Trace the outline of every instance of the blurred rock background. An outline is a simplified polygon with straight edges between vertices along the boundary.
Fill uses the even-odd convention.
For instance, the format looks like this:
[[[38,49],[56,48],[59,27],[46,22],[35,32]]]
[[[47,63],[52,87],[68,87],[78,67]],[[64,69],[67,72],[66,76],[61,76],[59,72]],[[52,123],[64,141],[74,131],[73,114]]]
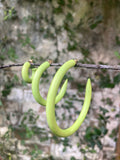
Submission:
[[[22,67],[13,67],[0,70],[0,145],[0,159],[25,160],[80,160],[113,160],[118,158],[116,148],[116,143],[118,135],[118,129],[120,117],[120,87],[119,83],[120,79],[120,75],[119,71],[103,70],[99,70],[75,68],[70,69],[63,81],[68,78],[69,82],[66,95],[56,106],[57,123],[63,128],[70,127],[77,118],[81,110],[84,99],[85,87],[88,76],[91,78],[93,91],[92,97],[92,101],[88,115],[78,131],[71,136],[66,138],[62,138],[54,136],[49,129],[47,124],[45,107],[38,104],[34,99],[31,89],[31,84],[27,84],[22,80],[21,73]],[[31,59],[36,63],[40,64],[49,59],[51,59],[56,63],[63,63],[72,58],[77,58],[82,63],[109,64],[116,65],[120,63],[120,16],[119,12],[120,8],[120,0],[101,0],[97,1],[89,0],[39,0],[0,0],[0,65],[16,63],[23,63]],[[41,80],[40,89],[40,93],[46,98],[50,83],[58,67],[50,67],[44,74]]]

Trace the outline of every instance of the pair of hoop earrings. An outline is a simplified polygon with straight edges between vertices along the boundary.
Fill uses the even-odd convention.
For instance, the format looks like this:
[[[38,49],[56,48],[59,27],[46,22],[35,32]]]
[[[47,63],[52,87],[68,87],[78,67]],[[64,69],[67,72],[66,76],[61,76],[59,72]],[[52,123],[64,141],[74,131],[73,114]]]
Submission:
[[[43,105],[46,106],[46,112],[48,125],[52,132],[57,136],[62,137],[66,137],[71,135],[76,131],[78,130],[85,118],[87,114],[90,104],[91,100],[92,92],[91,82],[89,78],[87,81],[85,96],[84,103],[81,111],[78,118],[71,127],[70,127],[66,129],[62,129],[57,125],[55,115],[55,104],[59,102],[63,97],[66,91],[67,87],[68,80],[65,81],[58,95],[57,94],[58,89],[62,80],[64,76],[68,70],[76,65],[77,61],[75,60],[69,60],[60,67],[56,73],[50,85],[47,97],[47,100],[46,100],[40,95],[39,90],[39,82],[43,72],[49,67],[52,62],[51,61],[47,61],[42,64],[38,68],[33,68],[32,71],[32,75],[30,79],[28,72],[28,71],[30,67],[30,63],[28,62],[25,63],[22,68],[22,76],[25,82],[32,83],[32,92],[35,99],[38,103]]]

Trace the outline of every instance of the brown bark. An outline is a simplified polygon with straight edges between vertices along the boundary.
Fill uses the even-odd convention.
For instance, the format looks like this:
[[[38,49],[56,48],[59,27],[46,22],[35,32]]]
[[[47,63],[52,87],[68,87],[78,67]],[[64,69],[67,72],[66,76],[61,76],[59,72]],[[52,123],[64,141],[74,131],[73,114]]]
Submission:
[[[120,126],[119,124],[119,129],[117,142],[116,147],[116,151],[117,157],[116,155],[116,160],[120,160]]]
[[[1,158],[0,156],[0,160],[4,160]]]

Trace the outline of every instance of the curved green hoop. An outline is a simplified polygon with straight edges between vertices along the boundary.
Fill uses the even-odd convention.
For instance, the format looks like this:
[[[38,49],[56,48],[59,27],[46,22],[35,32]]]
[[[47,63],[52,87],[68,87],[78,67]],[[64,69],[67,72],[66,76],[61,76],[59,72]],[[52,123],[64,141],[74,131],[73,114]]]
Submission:
[[[36,71],[32,80],[32,92],[35,99],[38,103],[44,106],[46,106],[46,101],[40,94],[39,89],[39,85],[40,79],[44,71],[50,66],[50,62],[48,61],[45,62],[38,67],[37,71]],[[55,102],[55,104],[59,102],[63,97],[66,91],[67,87],[68,80],[66,80],[63,85],[60,91],[56,97]]]
[[[35,72],[37,68],[33,68],[32,71],[32,75],[33,76],[29,77],[29,69],[31,64],[29,62],[25,62],[22,68],[22,77],[24,81],[28,83],[32,83],[32,80],[34,76]]]
[[[48,92],[47,99],[46,109],[47,119],[48,125],[53,133],[58,136],[62,137],[66,137],[71,135],[76,131],[77,131],[80,126],[84,120],[88,111],[90,105],[92,92],[91,82],[90,79],[88,79],[86,87],[85,98],[84,103],[82,109],[78,118],[74,123],[72,126],[67,129],[63,129],[59,128],[59,127],[56,122],[55,113],[55,99],[57,92],[59,86],[63,78],[66,73],[71,67],[75,66],[76,62],[75,60],[69,60],[61,66],[55,75],[52,81]]]

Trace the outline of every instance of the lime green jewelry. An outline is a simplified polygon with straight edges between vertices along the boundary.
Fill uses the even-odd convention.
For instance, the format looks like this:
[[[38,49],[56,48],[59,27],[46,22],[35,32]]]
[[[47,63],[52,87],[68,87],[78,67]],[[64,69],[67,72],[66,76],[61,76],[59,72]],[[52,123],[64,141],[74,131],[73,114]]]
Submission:
[[[51,83],[48,93],[47,97],[46,112],[48,125],[53,133],[58,136],[62,137],[66,137],[71,135],[76,131],[77,131],[80,126],[84,120],[88,111],[90,105],[92,92],[91,82],[90,79],[88,79],[86,87],[85,98],[83,106],[80,114],[78,118],[74,123],[72,126],[67,129],[63,129],[59,128],[59,127],[56,122],[55,113],[55,100],[57,92],[57,91],[62,80],[67,71],[76,64],[76,60],[69,60],[61,66],[55,75]]]
[[[33,68],[32,71],[32,75],[33,76],[29,77],[29,69],[31,65],[30,63],[31,59],[30,61],[24,63],[23,67],[22,68],[22,77],[24,81],[28,83],[32,83],[32,80],[37,69],[38,68]]]
[[[39,85],[40,79],[44,71],[49,67],[52,62],[51,61],[47,61],[45,62],[38,67],[37,71],[36,71],[32,80],[32,92],[35,99],[38,103],[44,106],[46,106],[46,101],[40,94],[39,89]],[[66,80],[63,85],[60,91],[56,97],[55,102],[55,104],[59,102],[63,97],[66,91],[67,87],[68,80]]]

